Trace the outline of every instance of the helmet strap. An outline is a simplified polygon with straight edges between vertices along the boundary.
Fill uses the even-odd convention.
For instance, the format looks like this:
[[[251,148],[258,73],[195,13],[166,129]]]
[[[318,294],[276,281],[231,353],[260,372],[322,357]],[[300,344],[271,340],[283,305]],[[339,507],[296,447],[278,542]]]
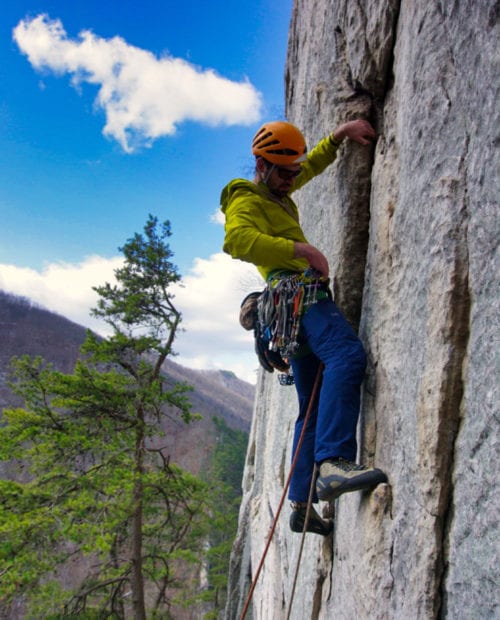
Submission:
[[[260,181],[267,185],[269,179],[272,173],[276,166],[276,165],[266,160],[262,157],[257,158],[256,172],[258,173],[258,177]]]
[[[263,177],[263,182],[267,185],[269,179],[276,166],[277,165],[273,164],[268,168],[268,170],[264,178]]]

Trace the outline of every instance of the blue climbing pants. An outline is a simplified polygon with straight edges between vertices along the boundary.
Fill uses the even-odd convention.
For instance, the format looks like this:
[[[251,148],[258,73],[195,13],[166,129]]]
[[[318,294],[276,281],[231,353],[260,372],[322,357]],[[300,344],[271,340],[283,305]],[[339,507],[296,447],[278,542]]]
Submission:
[[[299,404],[299,414],[295,424],[293,454],[300,436],[320,363],[324,365],[321,383],[311,411],[303,442],[289,488],[289,500],[307,502],[314,464],[328,458],[339,457],[354,461],[357,455],[356,430],[360,405],[360,386],[363,380],[366,367],[366,355],[362,345],[356,334],[332,300],[324,299],[311,306],[302,317],[300,332],[302,339],[306,341],[312,353],[291,360]],[[318,498],[314,492],[314,502]]]

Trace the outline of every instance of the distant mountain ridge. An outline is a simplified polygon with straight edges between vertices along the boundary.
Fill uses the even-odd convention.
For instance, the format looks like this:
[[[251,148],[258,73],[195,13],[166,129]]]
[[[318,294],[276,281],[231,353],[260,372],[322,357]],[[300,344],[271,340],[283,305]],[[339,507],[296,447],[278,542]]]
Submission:
[[[163,367],[166,376],[176,382],[184,382],[194,387],[189,396],[194,412],[201,414],[203,420],[187,425],[173,416],[167,430],[167,443],[171,452],[171,458],[182,466],[196,473],[213,447],[216,434],[212,420],[213,416],[222,418],[229,427],[248,433],[252,415],[255,387],[239,379],[231,371],[199,370],[186,368],[168,359]],[[27,354],[33,356],[40,355],[62,372],[71,373],[86,335],[85,328],[61,316],[37,306],[29,300],[0,291],[0,409],[17,403],[7,384],[9,364],[12,357]]]

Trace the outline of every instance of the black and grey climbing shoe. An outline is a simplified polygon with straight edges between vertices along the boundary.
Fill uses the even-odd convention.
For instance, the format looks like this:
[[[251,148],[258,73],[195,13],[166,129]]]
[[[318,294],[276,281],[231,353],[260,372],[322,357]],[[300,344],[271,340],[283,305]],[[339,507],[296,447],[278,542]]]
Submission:
[[[372,488],[381,483],[387,482],[387,476],[382,470],[375,468],[369,468],[352,462],[342,458],[324,460],[320,466],[320,473],[316,483],[316,489],[319,499],[326,501],[332,501],[338,497],[343,493]]]
[[[333,531],[333,521],[327,521],[321,518],[312,506],[311,507],[309,513],[309,517],[306,531],[324,536],[328,536]],[[290,527],[293,532],[303,533],[304,526],[307,510],[307,504],[304,504],[295,502],[291,504],[293,509],[290,516]]]

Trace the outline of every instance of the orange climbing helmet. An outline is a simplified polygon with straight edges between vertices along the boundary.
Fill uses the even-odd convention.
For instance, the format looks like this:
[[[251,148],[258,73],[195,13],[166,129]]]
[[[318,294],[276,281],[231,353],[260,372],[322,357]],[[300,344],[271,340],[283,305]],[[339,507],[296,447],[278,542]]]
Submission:
[[[292,165],[305,161],[307,149],[304,137],[298,128],[288,122],[282,121],[272,121],[264,124],[257,132],[253,140],[252,147],[252,152],[255,156],[259,156],[276,165]]]

